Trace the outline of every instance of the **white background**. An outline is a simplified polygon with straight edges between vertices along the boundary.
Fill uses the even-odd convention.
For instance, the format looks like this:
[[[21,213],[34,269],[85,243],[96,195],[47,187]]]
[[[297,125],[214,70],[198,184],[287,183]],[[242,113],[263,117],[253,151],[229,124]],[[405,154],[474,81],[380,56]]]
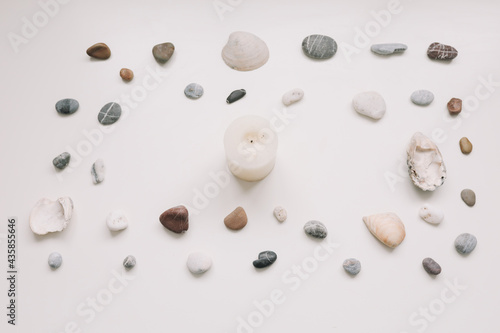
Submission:
[[[1,94],[0,233],[5,234],[8,215],[19,217],[18,327],[7,326],[2,304],[1,332],[237,332],[238,316],[247,320],[256,309],[254,301],[268,300],[273,289],[283,291],[285,301],[252,330],[256,332],[443,332],[492,331],[496,326],[500,302],[498,258],[499,136],[499,86],[473,110],[469,109],[454,119],[446,113],[447,100],[487,93],[479,78],[500,82],[499,59],[500,6],[494,1],[402,1],[395,15],[363,45],[355,42],[356,32],[375,22],[370,12],[387,10],[388,1],[233,1],[232,9],[219,16],[212,1],[72,1],[59,7],[59,12],[14,52],[7,33],[21,34],[24,16],[29,22],[42,9],[36,1],[1,1]],[[232,178],[198,215],[191,211],[189,232],[179,236],[167,231],[157,220],[162,211],[182,203],[192,207],[195,194],[213,181],[210,174],[226,171],[222,139],[227,124],[241,115],[256,114],[270,119],[282,112],[281,95],[296,86],[305,90],[305,98],[285,111],[296,117],[280,132],[277,165],[268,178],[252,185]],[[69,147],[75,150],[87,139],[84,133],[101,129],[96,116],[103,105],[139,90],[149,70],[164,73],[163,81],[129,112],[80,162],[75,155],[67,171],[56,173],[51,160]],[[413,185],[405,172],[405,147],[416,130],[432,137],[435,130],[448,171],[448,181],[433,193],[424,193]],[[267,64],[254,72],[237,72],[226,66],[219,55],[231,32],[240,30],[254,33],[266,42],[271,54]],[[69,195],[75,203],[75,213],[67,230],[38,238],[29,230],[29,211],[41,197],[56,198]],[[327,241],[339,244],[327,260],[319,263],[295,291],[286,279],[294,265],[311,262],[319,242],[308,238],[301,228],[311,218],[325,222],[329,231]],[[370,234],[360,218],[365,215],[388,211],[396,212],[406,225],[407,237],[399,247],[390,251]],[[76,310],[106,290],[115,273],[123,274],[122,259],[133,253],[139,263],[126,275],[135,278],[91,319]],[[312,61],[301,52],[302,38],[314,33],[330,35],[341,45],[360,46],[359,53],[348,56],[341,48],[330,61]],[[377,123],[355,113],[350,102],[356,93],[376,89],[386,100],[387,114]],[[191,276],[184,263],[189,252],[200,249],[211,253],[215,265],[201,277]],[[428,45],[436,41],[456,47],[460,55],[450,63],[432,61],[425,56]],[[130,228],[112,235],[104,224],[108,212],[123,208],[130,215]],[[222,219],[238,205],[244,206],[250,220],[240,232],[227,231]],[[445,211],[445,221],[436,228],[418,218],[418,208],[426,201]],[[453,247],[454,238],[465,231],[477,235],[478,247],[469,257],[460,256]],[[403,55],[382,57],[369,52],[370,43],[399,42],[409,45]],[[174,56],[164,67],[157,64],[151,54],[153,45],[169,41],[176,45]],[[113,53],[108,61],[91,61],[84,51],[95,42],[107,42]],[[269,268],[258,272],[251,263],[263,249],[277,252],[278,261]],[[58,100],[70,97],[81,102],[78,112],[65,118],[53,109]],[[417,88],[434,91],[435,101],[428,107],[414,106],[408,98]],[[103,158],[107,167],[106,181],[97,186],[91,182],[90,167],[97,158]],[[362,263],[362,272],[353,279],[342,270],[343,259],[356,256]],[[433,279],[422,269],[421,260],[429,255],[442,265],[443,273]],[[183,95],[184,87],[194,81],[206,89],[202,98],[193,102]],[[468,286],[441,310],[441,293],[451,297],[447,282]],[[470,209],[459,199],[462,188],[472,188],[477,194],[477,205]],[[46,263],[52,250],[63,254],[63,266],[53,272]],[[232,105],[224,103],[229,92],[244,87],[248,95]],[[271,214],[275,205],[287,207],[289,219],[280,225]],[[469,157],[460,153],[458,140],[466,135],[475,147]],[[442,312],[423,323],[418,311],[431,305]],[[117,74],[123,66],[134,70],[136,78],[125,84]],[[6,239],[0,239],[2,270],[6,263]],[[0,300],[5,305],[7,284],[2,278]],[[411,325],[412,313],[421,322]],[[64,330],[73,321],[78,329]]]

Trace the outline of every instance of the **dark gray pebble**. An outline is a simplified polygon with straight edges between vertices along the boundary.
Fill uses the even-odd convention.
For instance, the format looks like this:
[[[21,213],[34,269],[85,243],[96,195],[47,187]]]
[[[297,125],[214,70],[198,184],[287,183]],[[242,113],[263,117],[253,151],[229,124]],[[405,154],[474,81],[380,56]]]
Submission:
[[[71,155],[67,152],[64,152],[62,153],[53,159],[53,164],[56,168],[61,169],[63,169],[69,164]]]
[[[352,258],[348,259],[346,259],[343,263],[343,267],[345,271],[352,275],[356,275],[360,272],[361,268],[361,264],[359,260]]]
[[[233,91],[227,98],[226,101],[229,105],[230,104],[240,99],[246,95],[246,91],[243,89]]]
[[[313,220],[308,222],[304,225],[304,229],[305,233],[313,237],[318,238],[325,238],[327,235],[327,230],[326,226],[322,223],[318,221]]]
[[[433,275],[437,275],[441,273],[441,266],[435,261],[431,258],[424,258],[422,262],[423,267],[427,273]]]
[[[302,50],[308,57],[316,59],[328,59],[334,56],[337,50],[337,44],[334,39],[328,36],[322,35],[310,35],[303,40],[302,45]]]
[[[124,259],[123,264],[123,266],[128,269],[133,268],[136,264],[136,258],[134,256],[130,255],[129,255]]]
[[[256,268],[263,268],[272,265],[277,259],[277,255],[275,252],[271,251],[262,251],[264,252],[259,253],[258,258],[257,260],[253,261],[253,266]]]
[[[461,197],[464,202],[470,207],[474,206],[476,202],[476,197],[475,192],[470,189],[465,189],[461,191]]]
[[[75,113],[78,109],[79,108],[79,104],[77,100],[69,98],[65,99],[63,99],[57,102],[55,106],[57,112],[61,114],[67,115]]]
[[[121,111],[121,107],[118,103],[112,102],[110,102],[103,106],[100,111],[98,115],[98,121],[103,125],[109,125],[114,123],[120,118],[122,110]]]
[[[457,237],[454,244],[457,251],[462,254],[468,254],[472,252],[475,248],[477,244],[477,240],[475,236],[471,234],[467,233],[463,233]]]

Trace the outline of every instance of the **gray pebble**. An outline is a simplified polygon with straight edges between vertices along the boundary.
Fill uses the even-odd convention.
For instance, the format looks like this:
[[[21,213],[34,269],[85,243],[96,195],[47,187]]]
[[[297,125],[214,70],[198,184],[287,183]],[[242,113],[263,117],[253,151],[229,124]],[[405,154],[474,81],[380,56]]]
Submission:
[[[114,123],[120,118],[122,110],[119,104],[114,102],[110,102],[103,106],[100,111],[98,115],[98,121],[103,125],[109,125]]]
[[[185,87],[184,93],[186,96],[187,97],[193,99],[197,99],[201,97],[203,95],[204,91],[203,87],[200,85],[196,83],[192,83]]]
[[[462,200],[469,206],[471,207],[475,205],[476,201],[476,196],[474,192],[470,189],[464,189],[463,191],[462,189],[461,196]]]
[[[322,223],[318,221],[313,220],[308,222],[304,225],[304,229],[305,233],[313,237],[318,238],[325,238],[327,235],[327,230],[326,226]]]
[[[258,258],[257,260],[253,261],[253,266],[256,268],[263,268],[272,265],[277,259],[277,255],[275,252],[271,251],[262,251],[264,252],[259,253]]]
[[[69,164],[71,156],[68,152],[64,152],[62,153],[53,159],[53,164],[56,168],[61,169],[63,169]]]
[[[130,255],[129,255],[124,259],[123,264],[123,266],[128,269],[133,268],[136,264],[136,258],[134,256]]]
[[[386,43],[384,44],[375,44],[371,46],[371,51],[377,54],[384,55],[388,55],[396,53],[401,53],[405,51],[407,49],[407,45],[399,43]]]
[[[230,104],[240,99],[246,95],[246,90],[242,89],[241,89],[231,92],[231,94],[227,97],[226,101],[229,105]]]
[[[475,236],[471,234],[467,233],[463,233],[457,237],[454,244],[457,251],[462,254],[468,254],[472,252],[475,248],[477,244],[477,240]]]
[[[328,59],[334,56],[337,50],[337,44],[334,39],[328,36],[322,35],[310,35],[303,40],[302,45],[302,49],[305,54],[309,57],[315,59]]]
[[[153,55],[155,59],[158,63],[163,64],[167,62],[172,56],[175,50],[175,46],[171,43],[170,42],[166,42],[166,43],[159,44],[154,46],[152,50]]]
[[[352,258],[348,258],[350,259],[346,259],[343,263],[343,267],[345,271],[352,275],[356,275],[360,272],[361,268],[361,264],[359,260]]]
[[[427,90],[418,90],[414,92],[413,92],[411,96],[411,101],[415,104],[421,106],[426,106],[432,103],[432,102],[434,98],[434,94],[431,92]]]
[[[54,252],[50,254],[48,259],[48,263],[50,267],[56,269],[60,267],[62,263],[62,256],[58,252]]]
[[[67,98],[68,99],[63,99],[57,102],[55,106],[56,109],[58,113],[62,114],[67,115],[75,113],[78,109],[79,107],[79,103],[75,99]]]
[[[441,273],[441,266],[435,261],[431,258],[424,258],[422,262],[423,267],[427,273],[433,275],[437,275]]]

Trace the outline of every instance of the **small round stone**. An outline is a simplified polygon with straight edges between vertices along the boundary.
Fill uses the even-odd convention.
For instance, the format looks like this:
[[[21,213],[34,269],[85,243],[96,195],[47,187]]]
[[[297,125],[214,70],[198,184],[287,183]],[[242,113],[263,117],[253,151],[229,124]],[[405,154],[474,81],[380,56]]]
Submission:
[[[57,102],[55,106],[57,112],[64,115],[67,115],[75,113],[78,109],[79,107],[79,103],[76,99],[66,98],[68,99],[63,99]]]
[[[62,153],[53,159],[53,165],[57,168],[62,170],[63,169],[69,164],[71,156],[68,152],[64,152]]]
[[[462,137],[459,142],[460,148],[463,154],[468,154],[472,152],[473,146],[472,144],[467,137]]]
[[[197,99],[201,97],[203,95],[204,91],[203,87],[200,85],[196,83],[189,83],[191,84],[187,85],[184,91],[185,96],[191,99]]]
[[[328,232],[326,227],[322,222],[313,220],[308,222],[304,225],[304,229],[305,233],[313,237],[318,238],[324,238],[326,237]]]
[[[334,56],[337,50],[337,44],[334,39],[328,36],[322,35],[310,35],[305,38],[302,43],[302,49],[305,55],[311,58],[316,59],[328,59]]]
[[[431,92],[427,90],[418,90],[414,92],[413,92],[410,98],[413,103],[420,106],[426,106],[430,104],[431,104],[434,99],[434,94]]]
[[[56,269],[60,267],[62,263],[62,258],[61,254],[57,252],[54,252],[50,254],[48,258],[48,263],[50,267]]]
[[[108,216],[106,220],[107,227],[112,231],[119,231],[127,228],[129,223],[126,213],[120,210],[116,210],[116,211],[111,212]]]
[[[361,268],[361,264],[360,261],[354,258],[349,258],[351,259],[346,259],[343,263],[343,267],[345,271],[352,275],[356,275],[360,272]]]
[[[437,275],[441,273],[441,266],[435,261],[431,258],[424,258],[422,262],[423,267],[427,273],[433,275]]]
[[[461,197],[464,202],[470,207],[474,206],[476,202],[476,196],[474,191],[470,189],[465,189],[461,191]]]
[[[283,207],[279,206],[278,206],[274,209],[273,213],[276,219],[280,222],[284,222],[287,218],[287,212]]]
[[[171,57],[174,53],[175,47],[172,43],[168,42],[166,43],[158,44],[153,47],[152,52],[154,57],[158,63],[163,64],[167,62]]]
[[[452,98],[447,104],[447,106],[448,110],[451,115],[455,115],[459,114],[462,110],[462,100],[458,98]]]
[[[98,121],[103,125],[109,125],[115,123],[120,118],[122,110],[121,111],[121,107],[118,103],[112,102],[110,102],[103,106],[100,111],[98,115]]]
[[[133,71],[127,68],[122,68],[120,71],[120,77],[125,81],[130,81],[134,78],[134,74]]]
[[[129,269],[133,268],[136,264],[136,258],[134,256],[130,255],[129,255],[124,259],[123,264],[123,266],[128,269]]]
[[[253,266],[256,268],[264,268],[269,266],[273,264],[277,259],[277,255],[275,252],[271,251],[264,251],[260,253],[259,252],[258,259],[254,261],[253,262]]]
[[[96,43],[87,49],[86,53],[91,57],[98,59],[104,60],[109,58],[111,56],[111,52],[109,47],[104,43]]]
[[[190,253],[187,259],[187,266],[190,272],[194,274],[200,274],[204,273],[210,269],[212,265],[212,259],[207,253],[203,252],[192,252],[194,253]]]
[[[463,233],[457,237],[454,244],[457,251],[458,252],[462,254],[468,254],[472,252],[475,248],[477,244],[477,240],[475,236],[471,234],[467,233]]]

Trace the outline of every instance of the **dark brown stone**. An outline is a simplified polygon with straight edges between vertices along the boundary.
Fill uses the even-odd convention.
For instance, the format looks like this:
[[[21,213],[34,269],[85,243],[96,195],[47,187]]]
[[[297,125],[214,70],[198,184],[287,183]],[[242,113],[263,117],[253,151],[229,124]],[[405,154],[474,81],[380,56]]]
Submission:
[[[448,110],[451,115],[455,115],[459,114],[462,110],[462,100],[458,98],[453,98],[448,102],[447,106]]]
[[[122,68],[120,71],[120,75],[123,80],[126,81],[131,81],[133,79],[134,75],[133,71],[127,68]]]
[[[104,43],[96,43],[87,49],[86,53],[91,57],[98,59],[104,60],[109,58],[111,56],[111,52],[108,46]]]
[[[225,217],[224,221],[224,225],[225,223],[226,227],[232,230],[239,230],[246,226],[247,222],[247,216],[245,210],[241,207],[237,207],[235,210]]]
[[[171,57],[173,55],[175,48],[173,44],[169,42],[160,44],[154,46],[152,50],[154,58],[156,59],[156,61],[162,64],[166,63]]]
[[[446,45],[436,42],[434,42],[428,47],[427,54],[430,59],[439,60],[451,60],[457,57],[458,53],[458,52],[454,47]]]
[[[169,209],[160,215],[159,219],[162,225],[169,230],[176,233],[182,233],[188,230],[189,225],[188,216],[188,211],[185,206],[180,205]]]

